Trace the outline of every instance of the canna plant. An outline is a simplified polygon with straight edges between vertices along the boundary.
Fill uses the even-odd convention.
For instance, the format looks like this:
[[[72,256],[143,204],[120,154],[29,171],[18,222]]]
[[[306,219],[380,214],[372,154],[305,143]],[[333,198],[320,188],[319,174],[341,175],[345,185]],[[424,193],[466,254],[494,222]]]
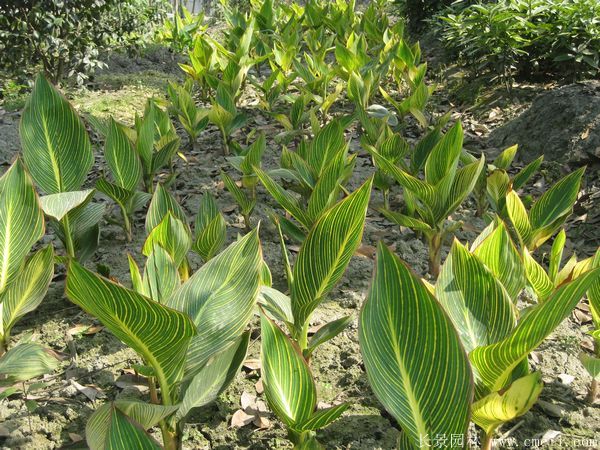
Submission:
[[[593,329],[590,333],[594,342],[594,352],[592,356],[585,353],[579,355],[580,360],[592,378],[589,388],[587,398],[588,402],[592,404],[596,401],[599,392],[600,374],[600,281],[596,281],[589,289],[587,293],[590,309],[592,315]],[[600,250],[597,251],[591,263],[592,268],[600,268]]]
[[[54,274],[54,255],[52,246],[45,247],[28,256],[31,248],[44,234],[44,216],[32,181],[20,159],[17,159],[0,179],[0,227],[3,231],[0,236],[0,376],[2,385],[11,386],[17,382],[23,382],[54,370],[58,365],[58,361],[51,351],[38,344],[24,340],[11,347],[11,331],[17,321],[26,314],[37,308],[44,298]],[[16,388],[8,387],[3,397],[16,392]]]
[[[477,206],[477,216],[482,217],[490,205],[494,212],[502,217],[503,219],[507,217],[506,206],[506,195],[510,189],[514,190],[518,190],[524,186],[531,178],[535,173],[543,161],[543,155],[528,164],[511,178],[508,173],[510,167],[517,152],[518,146],[514,145],[506,149],[498,155],[491,164],[488,164],[486,170],[482,171],[474,190],[474,195]],[[466,152],[462,155],[466,161],[471,162],[476,161],[475,157]]]
[[[255,172],[261,182],[269,193],[285,211],[293,217],[297,224],[286,218],[282,217],[278,219],[286,234],[298,241],[302,241],[304,237],[316,222],[324,211],[336,203],[340,195],[344,190],[343,186],[351,175],[354,167],[356,155],[348,155],[349,143],[344,139],[343,126],[341,120],[335,120],[320,130],[310,142],[302,141],[295,152],[285,149],[281,157],[284,174],[289,174],[295,181],[294,190],[302,195],[301,200],[278,184],[271,175],[255,166]]]
[[[274,290],[263,291],[261,302],[263,306],[261,322],[262,345],[261,350],[261,374],[267,400],[272,410],[288,428],[288,436],[297,449],[324,448],[316,441],[315,431],[337,419],[348,408],[346,403],[317,411],[317,396],[315,383],[309,368],[310,357],[318,346],[341,333],[351,320],[351,316],[338,319],[326,324],[309,340],[308,332],[312,315],[342,276],[352,256],[360,245],[373,180],[368,180],[357,190],[325,212],[315,224],[302,244],[293,270],[289,265],[286,247],[282,239],[282,247],[290,292],[290,298],[277,291],[275,295],[267,295]],[[273,320],[284,323],[289,332],[289,337]]]
[[[246,123],[247,117],[242,113],[238,112],[235,102],[235,96],[237,91],[232,91],[231,87],[224,81],[220,81],[217,88],[215,97],[212,101],[212,105],[207,114],[210,122],[217,126],[221,133],[223,145],[223,154],[228,157],[231,152],[231,134],[236,130],[240,128]]]
[[[172,249],[179,243],[179,236],[168,231],[154,241],[142,276],[137,268],[132,271],[134,291],[91,272],[74,261],[69,264],[66,289],[69,299],[97,318],[118,338],[138,353],[143,364],[135,366],[137,371],[147,377],[150,390],[150,403],[133,400],[116,400],[99,407],[89,420],[86,429],[87,443],[92,450],[107,448],[162,448],[173,450],[180,448],[186,419],[193,409],[209,404],[225,389],[239,371],[248,347],[249,335],[245,330],[253,314],[261,280],[262,259],[257,230],[238,240],[199,269],[187,280],[177,277]],[[152,439],[146,431],[158,424],[162,431],[163,447]]]
[[[458,436],[450,448],[464,448],[470,418],[481,430],[481,448],[491,450],[493,436],[499,426],[523,414],[533,406],[543,387],[540,373],[530,373],[527,357],[570,313],[586,292],[600,278],[600,269],[591,270],[555,288],[548,300],[529,309],[521,315],[504,285],[489,267],[508,263],[505,239],[507,235],[502,228],[493,228],[480,238],[474,253],[455,240],[434,287],[428,284],[413,274],[403,262],[383,245],[379,244],[375,273],[371,289],[360,315],[359,338],[369,381],[377,397],[402,427],[398,448],[431,446],[437,435]],[[524,261],[515,258],[512,266],[502,266],[506,277]],[[481,259],[476,253],[479,246],[486,246]]]
[[[206,263],[217,254],[224,244],[226,237],[226,222],[217,205],[213,196],[207,192],[202,197],[195,223],[195,236],[192,244],[192,248]]]
[[[104,157],[112,175],[111,182],[105,177],[100,178],[96,184],[96,189],[109,197],[118,205],[121,212],[123,229],[128,241],[132,241],[132,216],[136,211],[145,206],[151,196],[145,192],[137,191],[143,176],[142,162],[139,155],[132,144],[124,127],[111,118],[107,126],[107,132],[104,150]]]
[[[173,115],[177,117],[180,123],[188,135],[190,147],[194,150],[196,141],[200,133],[208,125],[208,118],[205,111],[201,108],[198,108],[193,97],[193,80],[189,79],[182,85],[178,85],[172,82],[169,85],[167,90],[170,101],[170,109]]]
[[[532,251],[538,248],[560,228],[570,214],[577,197],[585,166],[564,177],[543,194],[532,206],[528,213],[518,194],[514,190],[510,190],[506,196],[506,209],[522,247]]]
[[[424,179],[416,177],[387,159],[371,146],[365,146],[373,157],[377,166],[396,180],[404,189],[404,198],[408,205],[407,211],[410,215],[387,210],[383,211],[386,217],[399,225],[408,227],[423,234],[429,247],[429,272],[434,279],[439,273],[442,245],[449,235],[461,226],[460,222],[448,223],[447,218],[452,215],[473,189],[484,166],[484,157],[476,161],[459,168],[458,165],[462,150],[463,133],[460,123],[457,123],[441,138],[421,160],[424,171]]]
[[[180,68],[185,72],[187,76],[195,82],[199,87],[201,96],[203,100],[207,101],[210,95],[217,88],[218,82],[218,73],[226,67],[226,50],[215,40],[203,34],[197,34],[194,39],[193,49],[188,52],[189,64],[180,64]]]
[[[63,243],[68,257],[84,260],[93,254],[98,244],[99,234],[99,224],[104,212],[103,206],[92,202],[94,190],[81,190],[93,163],[93,155],[89,138],[84,125],[66,98],[41,74],[37,77],[34,87],[23,112],[20,125],[20,135],[24,162],[36,185],[45,195],[40,199],[42,208],[51,221],[52,226]]]

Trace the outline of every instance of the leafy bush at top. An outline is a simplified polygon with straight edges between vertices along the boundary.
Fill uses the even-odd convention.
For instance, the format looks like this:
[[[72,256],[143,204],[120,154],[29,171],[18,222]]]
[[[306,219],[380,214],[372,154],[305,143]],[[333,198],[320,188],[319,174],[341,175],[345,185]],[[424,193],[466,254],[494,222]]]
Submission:
[[[475,75],[489,74],[510,86],[515,76],[529,77],[548,74],[570,76],[582,76],[598,74],[600,59],[600,2],[585,0],[502,0],[498,2],[480,2],[464,9],[443,14],[436,19],[441,36],[447,45]]]
[[[161,0],[152,1],[144,0],[82,0],[78,1],[62,0],[26,0],[17,2],[3,2],[0,6],[0,76],[4,71],[7,78],[13,77],[27,79],[39,69],[40,64],[51,80],[56,82],[65,77],[76,77],[78,82],[83,82],[90,73],[103,65],[100,53],[108,49],[114,50],[143,45],[152,35],[154,31],[152,24],[160,23],[165,11],[165,2]]]

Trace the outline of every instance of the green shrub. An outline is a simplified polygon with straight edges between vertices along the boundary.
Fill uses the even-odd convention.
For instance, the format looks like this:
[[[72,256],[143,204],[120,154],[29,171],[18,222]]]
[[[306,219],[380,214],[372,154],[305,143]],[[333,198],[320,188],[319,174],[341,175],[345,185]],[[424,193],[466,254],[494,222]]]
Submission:
[[[498,2],[481,2],[461,10],[438,16],[438,30],[450,50],[455,53],[475,76],[490,75],[497,80],[503,81],[510,88],[515,77],[519,76],[528,78],[550,74],[557,76],[592,76],[598,73],[600,60],[600,24],[597,19],[600,15],[600,3],[587,0],[502,0]]]
[[[154,31],[149,24],[158,23],[164,14],[165,1],[131,0],[122,1],[112,0],[25,0],[20,2],[10,2],[0,5],[0,73],[8,78],[29,79],[41,66],[52,81],[56,82],[66,77],[75,77],[79,83],[83,82],[89,74],[104,64],[101,59],[101,53],[108,49],[125,49],[142,45],[150,38]]]

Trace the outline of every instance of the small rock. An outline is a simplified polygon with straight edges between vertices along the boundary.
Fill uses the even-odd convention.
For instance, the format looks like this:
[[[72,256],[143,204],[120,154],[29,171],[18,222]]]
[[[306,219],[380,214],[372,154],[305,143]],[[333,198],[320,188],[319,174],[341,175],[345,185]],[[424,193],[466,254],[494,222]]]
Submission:
[[[567,374],[561,374],[557,377],[560,382],[565,385],[569,385],[574,381],[575,377],[571,375]]]

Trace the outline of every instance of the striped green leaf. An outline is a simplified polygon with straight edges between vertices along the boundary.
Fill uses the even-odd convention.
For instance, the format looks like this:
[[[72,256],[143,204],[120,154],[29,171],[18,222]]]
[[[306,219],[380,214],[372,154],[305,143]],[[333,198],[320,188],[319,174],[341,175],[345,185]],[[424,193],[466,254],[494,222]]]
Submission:
[[[327,323],[317,330],[317,331],[310,339],[306,355],[310,356],[318,346],[333,338],[342,332],[352,322],[353,316],[346,316]]]
[[[530,248],[529,243],[531,240],[534,229],[531,224],[525,207],[517,193],[514,191],[510,191],[506,197],[506,206],[508,215],[521,241],[521,244]]]
[[[115,184],[126,191],[134,191],[139,184],[142,178],[142,166],[138,155],[121,125],[111,118],[108,127],[108,133],[106,139],[104,150],[104,156],[113,176]]]
[[[148,443],[144,439],[151,439],[143,432],[155,426],[162,420],[170,416],[177,410],[179,406],[165,406],[131,400],[117,400],[107,403],[97,408],[86,424],[86,440],[91,450],[105,450],[109,448],[120,449],[130,448],[141,449],[145,448],[158,449],[159,445],[152,441],[153,446],[147,447]],[[141,438],[142,432],[146,436]]]
[[[483,156],[480,159],[457,170],[454,175],[450,174],[436,186],[436,202],[433,207],[435,213],[434,217],[437,222],[445,220],[449,215],[453,213],[472,191],[485,165],[485,160]],[[447,190],[446,181],[452,179],[449,191]]]
[[[489,232],[480,242],[474,243],[471,250],[487,267],[502,284],[505,288],[513,302],[516,302],[518,296],[524,287],[526,282],[524,265],[522,259],[515,246],[507,230],[505,225],[502,221],[498,221],[498,223],[489,225]]]
[[[422,439],[428,436],[460,434],[465,436],[469,422],[469,408],[473,391],[470,366],[465,352],[450,319],[417,276],[411,273],[404,263],[380,242],[378,247],[375,272],[370,291],[361,311],[359,326],[359,339],[368,378],[374,393],[390,414],[396,419],[406,435],[406,440],[418,449]]]
[[[159,244],[155,243],[152,250],[149,254],[144,269],[141,293],[155,301],[162,303],[179,287],[180,283],[178,268],[168,251],[164,249]]]
[[[292,325],[294,322],[292,311],[291,300],[288,296],[277,290],[267,286],[261,286],[260,292],[258,300],[259,303],[263,309],[263,313],[267,314],[269,317],[286,323]]]
[[[226,222],[219,210],[213,196],[209,193],[205,193],[202,198],[195,225],[195,239],[193,243],[192,249],[202,257],[205,262],[215,256],[225,243],[226,235]]]
[[[280,328],[262,313],[261,318],[261,376],[266,397],[270,407],[280,420],[292,429],[299,430],[312,416],[317,404],[317,391],[310,370],[298,347],[290,340]]]
[[[195,375],[213,355],[221,351],[242,334],[251,318],[254,310],[259,291],[262,263],[262,259],[257,230],[253,231],[231,245],[196,271],[166,302],[167,305],[185,313],[192,319],[197,329],[197,334],[191,342],[186,363],[186,377]]]
[[[518,149],[518,145],[514,145],[509,147],[500,153],[494,160],[492,164],[497,168],[504,170],[508,170],[513,161]]]
[[[90,142],[83,123],[65,97],[40,74],[37,78],[31,96],[25,106],[20,125],[20,134],[24,160],[36,184],[47,194],[79,190],[93,164],[93,156]]]
[[[287,191],[267,174],[267,173],[258,168],[255,168],[255,172],[258,177],[265,188],[269,193],[282,208],[290,214],[306,229],[310,229],[312,222],[307,214],[303,209],[297,197]]]
[[[300,249],[296,263],[293,269],[293,282],[291,286],[292,307],[295,325],[300,328],[307,322],[314,310],[343,275],[352,256],[361,243],[368,203],[370,198],[372,179],[369,179],[352,194],[325,212],[314,225]]]
[[[37,343],[27,342],[29,343],[21,343],[12,348],[0,358],[0,374],[7,377],[3,382],[15,383],[29,380],[53,371],[58,367],[59,362],[54,353]]]
[[[592,378],[596,380],[600,380],[600,358],[592,356],[585,353],[580,353],[579,358],[582,364],[588,372]]]
[[[476,348],[469,356],[473,365],[479,392],[493,392],[501,390],[510,382],[511,373],[570,313],[584,295],[586,291],[597,279],[600,274],[600,269],[595,269],[582,275],[576,279],[560,287],[544,302],[531,309],[520,321],[517,326],[509,336],[499,342],[483,347]]]
[[[512,180],[512,189],[517,190],[521,188],[533,175],[537,170],[543,161],[544,157],[543,155],[538,158],[527,165],[514,176]]]
[[[479,400],[473,403],[472,408],[472,420],[485,431],[488,436],[492,435],[497,427],[518,417],[526,413],[536,402],[543,388],[543,383],[540,372],[534,372],[515,381],[507,388],[499,392],[494,392]]]
[[[600,330],[600,280],[598,280],[592,284],[588,290],[587,295],[594,324],[596,329]],[[600,249],[598,249],[592,260],[591,264],[591,268],[596,268],[600,267]]]
[[[161,388],[164,401],[168,402],[170,387],[181,379],[185,358],[191,338],[196,334],[195,326],[188,316],[151,300],[137,293],[105,279],[89,271],[76,262],[71,260],[67,273],[66,292],[69,299],[97,318],[117,337],[139,354],[153,369]]]
[[[501,284],[481,261],[455,239],[435,286],[435,296],[450,317],[457,331],[467,353],[478,347],[494,343],[506,337],[514,328],[516,321],[513,304],[506,291]]]
[[[171,212],[173,216],[187,225],[187,218],[182,208],[162,184],[158,184],[154,193],[147,213],[145,225],[146,231],[148,234],[161,223],[168,212]]]
[[[314,412],[311,418],[304,422],[301,428],[304,431],[315,431],[319,429],[324,428],[337,419],[348,409],[349,405],[347,402],[342,404],[322,409]]]
[[[548,297],[554,290],[554,284],[553,282],[543,268],[531,255],[527,248],[523,248],[523,265],[528,282],[533,289],[538,298],[538,301],[541,302],[548,298]]]
[[[66,243],[67,235],[70,232],[73,242],[75,256],[81,263],[93,255],[98,246],[100,233],[98,224],[102,220],[105,210],[103,204],[91,202],[92,196],[90,196],[87,201],[70,211],[67,215],[69,223],[68,231],[64,226],[64,218],[55,231],[63,243]]]
[[[14,325],[21,317],[37,308],[46,295],[50,283],[54,274],[54,255],[52,246],[47,246],[46,248],[39,250],[32,256],[28,259],[23,268],[17,275],[8,287],[0,296],[0,310],[2,314],[1,320],[0,339],[4,339],[9,335],[11,330]]]
[[[180,266],[191,248],[192,242],[191,234],[188,225],[177,218],[173,215],[172,211],[167,211],[163,219],[149,234],[143,246],[142,253],[148,257],[156,245],[161,246],[169,254],[177,268]]]
[[[400,226],[404,227],[408,227],[414,230],[420,231],[426,234],[432,232],[433,230],[428,224],[420,220],[413,217],[409,216],[396,212],[388,210],[380,210],[386,218]]]
[[[85,203],[90,203],[95,191],[92,189],[88,189],[88,190],[65,192],[43,196],[40,199],[41,206],[45,214],[55,220],[60,221],[71,211]]]
[[[240,207],[243,215],[247,216],[251,214],[256,204],[256,201],[248,196],[245,191],[243,191],[229,175],[224,172],[221,172],[221,177],[227,190],[234,198]]]
[[[17,159],[0,179],[0,293],[4,292],[7,287],[21,269],[24,259],[35,242],[41,238],[44,233],[44,217],[33,185],[20,160]]]
[[[211,357],[207,363],[193,378],[190,383],[186,385],[181,404],[176,417],[180,419],[185,417],[191,409],[204,406],[215,400],[228,386],[239,372],[243,362],[246,357],[250,336],[250,332],[245,332],[231,343],[228,347]]]
[[[425,178],[426,182],[433,185],[437,184],[450,173],[455,172],[462,151],[463,133],[460,122],[457,122],[442,138],[431,151],[425,163]]]
[[[343,129],[337,119],[330,122],[318,132],[310,143],[307,148],[307,154],[305,159],[316,175],[319,178],[329,163],[340,153],[344,152],[347,146],[344,136]]]
[[[555,281],[557,277],[562,259],[564,247],[566,242],[566,234],[563,228],[557,235],[554,240],[552,246],[549,260],[549,264],[548,275],[551,280]]]

